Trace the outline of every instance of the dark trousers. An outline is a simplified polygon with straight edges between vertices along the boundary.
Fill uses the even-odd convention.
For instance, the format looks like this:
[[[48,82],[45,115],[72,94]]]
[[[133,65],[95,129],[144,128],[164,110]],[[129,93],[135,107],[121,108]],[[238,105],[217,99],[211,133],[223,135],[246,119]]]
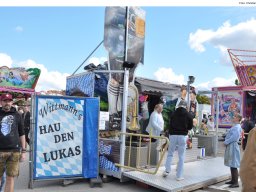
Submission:
[[[28,128],[26,128],[24,129],[25,133],[25,138],[28,145],[30,144],[30,140],[28,136],[29,134],[30,129]]]
[[[245,150],[247,142],[248,135],[247,137],[247,134],[243,140],[242,145],[243,150]]]
[[[231,182],[234,184],[238,184],[238,169],[236,168],[230,167],[231,175]]]

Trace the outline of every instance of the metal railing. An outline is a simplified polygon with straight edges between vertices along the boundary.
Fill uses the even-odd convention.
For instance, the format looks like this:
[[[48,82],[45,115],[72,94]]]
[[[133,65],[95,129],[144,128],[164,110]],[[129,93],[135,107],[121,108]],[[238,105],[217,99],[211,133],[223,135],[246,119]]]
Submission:
[[[126,151],[128,148],[128,157],[126,157],[127,161],[127,165],[123,165],[116,163],[115,165],[119,167],[124,169],[138,171],[150,174],[156,174],[161,164],[164,157],[165,152],[166,152],[169,145],[169,140],[167,137],[161,136],[156,136],[140,134],[130,133],[125,133],[121,132],[120,135],[125,135],[126,139],[127,137],[129,138],[128,143],[128,145],[126,145]],[[157,142],[161,142],[160,146],[163,142],[163,147],[159,150],[160,152],[160,156],[159,160],[155,166],[151,166],[151,153],[152,143],[151,139],[157,139]],[[147,150],[148,154],[146,158],[148,158],[146,160],[147,164],[141,166],[140,164],[142,156],[141,155],[142,145],[142,141],[144,138],[148,138],[149,140],[147,143],[148,148]],[[136,153],[136,157],[138,161],[136,161],[136,165],[134,166],[131,165],[131,159],[132,147],[133,140],[134,138],[138,138],[136,140],[138,145],[136,146],[138,150],[136,150],[137,154]],[[145,143],[146,142],[143,142],[143,147]]]

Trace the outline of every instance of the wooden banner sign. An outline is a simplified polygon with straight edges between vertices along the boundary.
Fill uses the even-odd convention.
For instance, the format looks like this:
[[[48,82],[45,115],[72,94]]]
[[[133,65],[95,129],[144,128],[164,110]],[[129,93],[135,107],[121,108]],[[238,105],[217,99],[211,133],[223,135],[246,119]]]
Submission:
[[[0,67],[0,87],[6,87],[34,89],[36,85],[41,72],[41,70],[37,68],[27,68],[29,69],[21,68],[8,68],[7,66],[4,66]]]

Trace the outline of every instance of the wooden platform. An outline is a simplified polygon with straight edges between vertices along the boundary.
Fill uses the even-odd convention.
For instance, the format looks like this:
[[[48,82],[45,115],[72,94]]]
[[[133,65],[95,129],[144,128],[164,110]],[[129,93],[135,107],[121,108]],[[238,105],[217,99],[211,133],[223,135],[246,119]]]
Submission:
[[[172,170],[169,176],[165,178],[161,176],[164,170],[164,167],[160,167],[159,172],[155,175],[148,174],[136,171],[125,172],[124,175],[125,176],[135,180],[157,188],[165,191],[172,192],[183,191],[181,192],[190,191],[211,185],[221,181],[226,180],[230,177],[230,171],[228,167],[224,166],[224,161],[223,157],[212,158],[208,159],[185,163],[184,170],[184,180],[180,181],[176,181],[176,176],[175,178],[176,170],[176,165],[172,165]]]

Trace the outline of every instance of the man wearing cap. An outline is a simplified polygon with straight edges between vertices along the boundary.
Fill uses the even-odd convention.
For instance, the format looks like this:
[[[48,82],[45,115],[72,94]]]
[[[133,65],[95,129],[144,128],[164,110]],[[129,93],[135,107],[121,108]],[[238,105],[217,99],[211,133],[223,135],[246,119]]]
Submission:
[[[178,103],[178,107],[171,116],[170,118],[169,137],[170,142],[168,150],[168,153],[165,165],[165,170],[163,174],[163,178],[164,177],[168,176],[171,170],[171,166],[173,155],[174,152],[176,147],[178,147],[178,153],[179,161],[177,166],[176,179],[178,181],[183,180],[183,169],[185,153],[186,145],[186,140],[188,132],[188,130],[191,130],[193,126],[193,118],[191,114],[187,111],[187,103],[185,100],[181,100],[179,104]]]
[[[7,179],[6,182],[5,191],[12,192],[14,191],[14,177],[19,176],[19,161],[24,161],[26,152],[25,145],[25,141],[24,128],[23,123],[21,117],[18,113],[14,107],[12,107],[13,101],[12,95],[8,93],[4,93],[1,97],[1,103],[2,107],[0,109],[0,167],[0,182],[3,175],[4,170],[6,170]]]

